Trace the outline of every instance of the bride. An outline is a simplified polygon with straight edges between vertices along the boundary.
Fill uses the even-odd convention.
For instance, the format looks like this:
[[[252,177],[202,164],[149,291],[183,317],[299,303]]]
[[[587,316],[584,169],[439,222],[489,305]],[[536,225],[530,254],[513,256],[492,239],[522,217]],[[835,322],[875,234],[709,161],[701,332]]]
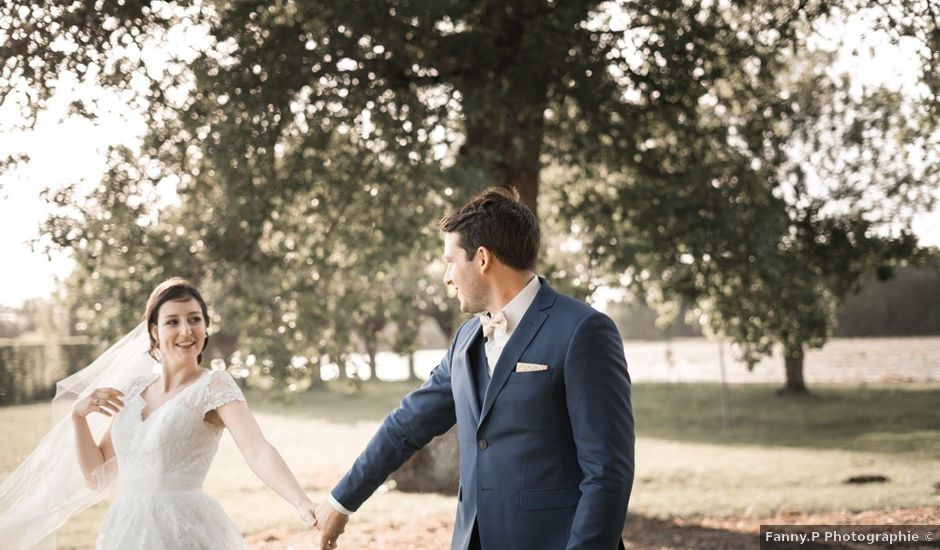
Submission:
[[[240,532],[216,501],[200,490],[224,429],[228,429],[249,466],[262,481],[297,509],[302,520],[315,524],[314,507],[275,448],[264,437],[236,383],[227,372],[200,368],[209,322],[207,307],[196,287],[179,277],[158,284],[147,301],[144,322],[88,367],[59,383],[54,408],[72,400],[71,410],[40,443],[36,450],[0,487],[0,538],[7,549],[54,548],[54,531],[71,516],[105,497],[112,482],[117,481],[117,494],[102,523],[97,540],[98,550],[187,548],[192,549],[247,549]]]

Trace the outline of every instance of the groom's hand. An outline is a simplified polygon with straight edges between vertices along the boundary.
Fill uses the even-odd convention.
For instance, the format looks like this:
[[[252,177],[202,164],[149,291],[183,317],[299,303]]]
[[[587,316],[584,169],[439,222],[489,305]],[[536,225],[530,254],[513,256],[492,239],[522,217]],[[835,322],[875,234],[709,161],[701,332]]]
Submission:
[[[328,502],[323,502],[318,507],[316,511],[316,526],[322,533],[320,546],[321,550],[332,550],[337,548],[337,541],[340,535],[345,531],[345,527],[350,517],[334,509],[332,505]]]

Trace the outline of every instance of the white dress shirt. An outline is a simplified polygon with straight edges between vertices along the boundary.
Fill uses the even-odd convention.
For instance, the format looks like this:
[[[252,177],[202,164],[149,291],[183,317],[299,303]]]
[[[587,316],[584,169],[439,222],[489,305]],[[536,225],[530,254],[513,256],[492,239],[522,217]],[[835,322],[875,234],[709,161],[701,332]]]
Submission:
[[[507,327],[505,331],[497,327],[492,337],[485,342],[485,350],[488,363],[488,369],[491,376],[502,352],[513,332],[531,305],[539,291],[541,284],[537,276],[533,276],[526,286],[501,309],[507,318]],[[489,316],[490,312],[484,312],[480,316]]]

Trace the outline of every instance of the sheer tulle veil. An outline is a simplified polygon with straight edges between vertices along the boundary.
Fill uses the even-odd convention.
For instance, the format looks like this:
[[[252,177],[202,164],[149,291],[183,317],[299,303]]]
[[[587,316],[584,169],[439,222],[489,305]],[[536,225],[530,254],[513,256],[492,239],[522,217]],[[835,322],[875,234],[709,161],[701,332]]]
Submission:
[[[124,389],[132,379],[153,373],[157,362],[147,354],[149,343],[146,323],[141,323],[85,368],[59,382],[52,405],[52,429],[44,436],[35,449],[0,486],[0,538],[6,550],[55,549],[55,531],[72,516],[105,498],[111,483],[116,476],[117,466],[113,459],[94,472],[98,481],[96,490],[90,489],[78,466],[70,414],[73,403],[96,388],[104,386]],[[100,441],[110,425],[111,418],[98,414],[90,414],[87,419],[95,440]]]

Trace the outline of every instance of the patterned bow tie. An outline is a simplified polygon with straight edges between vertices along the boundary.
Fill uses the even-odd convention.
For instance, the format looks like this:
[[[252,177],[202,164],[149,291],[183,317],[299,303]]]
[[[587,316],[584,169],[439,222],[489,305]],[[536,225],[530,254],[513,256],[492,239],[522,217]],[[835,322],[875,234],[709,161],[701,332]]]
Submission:
[[[503,310],[494,315],[481,314],[481,324],[483,328],[483,335],[488,340],[491,338],[497,328],[498,328],[504,333],[508,331],[508,320]]]

